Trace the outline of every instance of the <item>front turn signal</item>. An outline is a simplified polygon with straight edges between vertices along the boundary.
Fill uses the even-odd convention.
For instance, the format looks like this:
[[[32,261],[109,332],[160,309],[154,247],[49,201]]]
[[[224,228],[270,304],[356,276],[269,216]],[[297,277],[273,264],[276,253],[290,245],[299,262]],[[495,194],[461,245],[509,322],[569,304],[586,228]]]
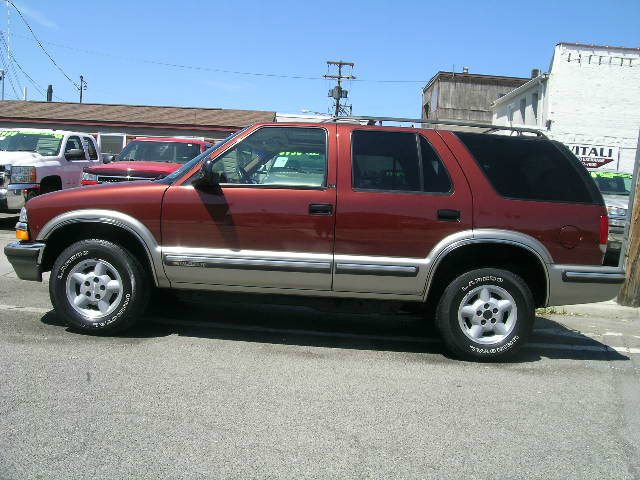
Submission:
[[[18,240],[25,241],[29,241],[30,239],[29,232],[26,230],[16,230],[16,237]]]

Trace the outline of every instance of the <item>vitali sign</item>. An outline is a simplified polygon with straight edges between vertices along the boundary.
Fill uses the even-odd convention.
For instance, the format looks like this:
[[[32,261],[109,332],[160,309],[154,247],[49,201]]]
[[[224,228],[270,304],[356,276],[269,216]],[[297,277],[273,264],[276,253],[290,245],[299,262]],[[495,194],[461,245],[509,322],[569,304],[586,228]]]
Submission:
[[[596,169],[615,161],[618,162],[620,151],[619,147],[603,146],[579,144],[568,144],[568,146],[587,168],[592,169]]]

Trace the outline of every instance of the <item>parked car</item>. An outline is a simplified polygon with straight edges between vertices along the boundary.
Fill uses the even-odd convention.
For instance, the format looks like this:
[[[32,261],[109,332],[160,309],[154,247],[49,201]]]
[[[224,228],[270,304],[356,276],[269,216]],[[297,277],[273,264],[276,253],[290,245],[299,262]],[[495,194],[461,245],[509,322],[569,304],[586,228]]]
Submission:
[[[463,358],[499,358],[517,351],[531,334],[535,307],[599,301],[613,298],[624,279],[624,270],[601,265],[607,241],[608,219],[602,196],[585,168],[565,146],[548,139],[341,123],[259,124],[242,130],[198,156],[161,180],[112,184],[55,193],[31,200],[21,212],[16,234],[22,239],[4,249],[20,279],[41,280],[42,272],[51,270],[49,287],[52,303],[59,315],[75,328],[94,333],[119,332],[139,321],[149,299],[151,287],[307,297],[426,303],[435,307],[435,322],[451,352]]]
[[[178,137],[174,138],[139,138],[131,142],[109,163],[92,166],[85,169],[82,179],[82,185],[93,185],[101,183],[108,183],[135,180],[149,180],[163,177],[177,170],[180,166],[203,152],[213,145],[205,140]]]
[[[92,136],[86,133],[43,129],[7,129],[0,131],[0,164],[2,168],[0,195],[0,209],[9,210],[20,210],[27,200],[40,194],[80,186],[83,169],[90,165],[99,163],[99,150]]]
[[[611,259],[616,262],[621,250],[628,209],[630,193],[632,186],[632,175],[624,172],[614,172],[592,171],[591,174],[603,196],[608,213],[609,219],[609,232],[607,248],[607,253],[615,258]]]

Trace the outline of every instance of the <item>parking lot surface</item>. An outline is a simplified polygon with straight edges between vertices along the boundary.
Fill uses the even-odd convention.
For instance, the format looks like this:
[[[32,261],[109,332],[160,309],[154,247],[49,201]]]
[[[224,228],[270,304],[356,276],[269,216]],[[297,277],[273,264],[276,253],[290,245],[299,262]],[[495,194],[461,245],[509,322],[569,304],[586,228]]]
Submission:
[[[148,318],[132,331],[117,337],[93,337],[77,333],[60,323],[51,309],[46,284],[19,281],[2,255],[0,271],[0,479],[51,478],[495,478],[588,478],[631,479],[640,477],[640,319],[636,308],[611,314],[606,307],[566,316],[562,309],[538,318],[530,345],[509,363],[489,364],[463,362],[448,358],[430,320],[410,313],[344,314],[301,307],[269,306],[218,297],[214,302],[198,295],[156,297]],[[0,217],[0,246],[11,241],[15,217]]]

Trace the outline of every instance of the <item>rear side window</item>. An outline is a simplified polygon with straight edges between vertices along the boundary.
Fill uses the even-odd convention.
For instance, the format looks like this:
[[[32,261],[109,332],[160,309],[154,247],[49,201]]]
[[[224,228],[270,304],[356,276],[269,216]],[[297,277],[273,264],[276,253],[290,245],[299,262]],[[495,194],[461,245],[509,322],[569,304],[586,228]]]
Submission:
[[[472,154],[496,191],[504,197],[529,200],[587,203],[601,203],[601,197],[595,190],[595,186],[584,167],[568,149],[559,143],[537,138],[528,138],[460,132],[456,134]]]
[[[448,174],[441,160],[434,149],[426,139],[413,133],[376,131],[354,131],[352,137],[353,161],[353,188],[366,190],[441,193],[447,193],[451,191],[451,182]]]

